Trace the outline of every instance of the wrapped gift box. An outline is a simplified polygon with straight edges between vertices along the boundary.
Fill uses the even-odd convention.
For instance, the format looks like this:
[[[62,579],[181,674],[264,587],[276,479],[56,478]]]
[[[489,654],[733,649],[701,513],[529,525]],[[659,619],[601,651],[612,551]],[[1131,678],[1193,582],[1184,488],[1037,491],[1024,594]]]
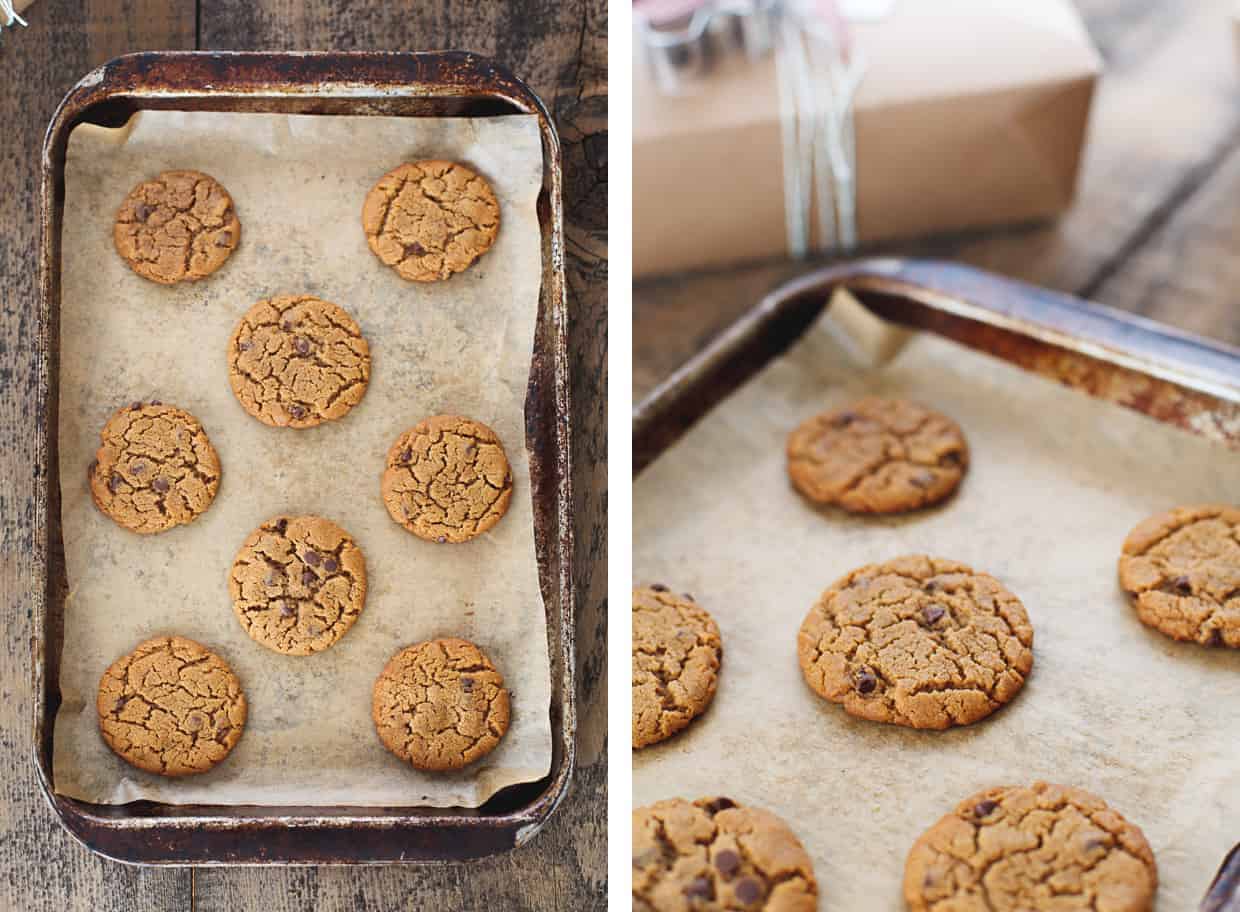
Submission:
[[[899,0],[883,21],[852,24],[852,41],[867,63],[855,106],[858,232],[861,243],[1045,218],[1064,210],[1072,200],[1100,58],[1072,5],[1065,0]],[[633,232],[635,274],[648,275],[788,254],[776,61],[770,56],[752,62],[736,54],[717,65],[692,95],[667,97],[655,87],[638,38],[634,69]]]

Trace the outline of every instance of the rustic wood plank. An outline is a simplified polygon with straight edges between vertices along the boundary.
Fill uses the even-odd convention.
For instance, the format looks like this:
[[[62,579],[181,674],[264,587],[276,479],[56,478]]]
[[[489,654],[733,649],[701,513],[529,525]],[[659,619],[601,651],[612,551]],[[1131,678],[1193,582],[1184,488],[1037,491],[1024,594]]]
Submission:
[[[0,49],[0,119],[5,138],[0,143],[0,335],[0,499],[0,604],[8,607],[8,633],[0,650],[0,741],[0,908],[29,912],[62,912],[66,910],[189,909],[191,902],[191,876],[188,871],[135,869],[98,858],[76,842],[61,828],[40,794],[33,764],[29,595],[41,583],[33,578],[32,551],[34,430],[40,404],[35,401],[33,343],[38,285],[38,165],[43,134],[55,106],[77,79],[106,57],[148,43],[170,48],[186,42],[185,17],[161,16],[140,25],[125,25],[118,16],[78,0],[40,0],[25,13],[31,27],[5,34]]]
[[[1114,278],[1134,254],[1166,236],[1162,229],[1183,203],[1208,181],[1240,138],[1240,110],[1234,101],[1234,52],[1226,26],[1229,0],[1182,4],[1151,0],[1087,0],[1079,4],[1108,63],[1096,97],[1078,198],[1072,210],[1056,222],[969,235],[883,245],[875,252],[950,258],[1129,309],[1141,309]],[[776,283],[832,259],[820,256],[809,264],[765,263],[639,282],[634,291],[634,395],[640,398]],[[1228,339],[1226,324],[1201,318],[1203,312],[1167,306],[1157,312],[1170,323]]]
[[[578,650],[583,674],[580,698],[579,765],[572,791],[547,827],[532,843],[507,856],[462,867],[353,869],[233,870],[202,869],[196,873],[196,909],[206,912],[258,907],[278,912],[315,908],[324,911],[397,908],[564,910],[587,912],[605,908],[606,834],[606,499],[606,0],[475,4],[446,3],[341,5],[321,0],[201,0],[201,36],[203,48],[437,49],[465,48],[494,56],[532,84],[555,114],[564,147],[572,357],[574,489],[577,541]]]

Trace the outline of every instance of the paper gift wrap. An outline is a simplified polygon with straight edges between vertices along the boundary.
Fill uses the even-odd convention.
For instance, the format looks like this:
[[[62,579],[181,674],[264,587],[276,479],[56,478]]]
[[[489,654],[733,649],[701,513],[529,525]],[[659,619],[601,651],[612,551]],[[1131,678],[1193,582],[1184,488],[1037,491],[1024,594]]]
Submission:
[[[1044,218],[1066,209],[1073,197],[1087,119],[1101,60],[1073,7],[1065,0],[901,0],[883,21],[852,25],[853,46],[864,55],[866,70],[855,104],[858,231],[861,243]],[[668,97],[656,88],[635,37],[633,188],[634,272],[641,276],[787,254],[782,145],[776,63],[771,56],[752,62],[737,54],[721,62],[691,96]]]

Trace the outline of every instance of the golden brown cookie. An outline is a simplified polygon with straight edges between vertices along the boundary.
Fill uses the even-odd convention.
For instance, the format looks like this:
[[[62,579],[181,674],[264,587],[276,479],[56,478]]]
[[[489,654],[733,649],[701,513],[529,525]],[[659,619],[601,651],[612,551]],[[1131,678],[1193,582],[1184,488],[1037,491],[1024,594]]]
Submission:
[[[449,638],[410,645],[393,656],[375,682],[372,700],[372,717],[381,741],[393,754],[421,770],[443,771],[461,768],[485,756],[496,747],[508,729],[510,717],[509,695],[501,674],[477,645],[461,639]]]
[[[363,608],[368,587],[364,556],[351,537],[337,525],[316,515],[299,516],[277,516],[264,523],[249,536],[238,553],[229,574],[229,588],[237,618],[248,634],[257,642],[279,653],[304,656],[324,650],[338,641],[356,621]]]
[[[422,421],[399,436],[388,452],[385,472],[381,480],[381,494],[391,518],[425,541],[462,543],[490,530],[507,512],[512,492],[513,479],[503,446],[494,432],[482,423],[458,416],[436,416]]]
[[[780,818],[765,810],[737,805],[728,798],[718,797],[691,802],[679,798],[662,801],[633,811],[633,863],[632,908],[635,912],[723,912],[728,909],[750,912],[815,912],[818,890],[811,860],[797,837]]]
[[[665,740],[684,728],[707,708],[715,694],[722,653],[720,633],[714,619],[688,595],[674,596],[662,583],[633,589],[632,638],[632,746],[637,749]]]
[[[486,179],[459,163],[433,160],[402,164],[381,178],[365,198],[362,219],[364,231],[373,253],[405,279],[422,282],[444,280],[470,266],[492,246],[500,227],[499,203]]]
[[[1033,665],[1033,631],[1021,601],[990,576],[956,562],[922,556],[906,556],[881,564],[867,565],[849,573],[827,589],[806,616],[798,637],[797,654],[805,679],[818,694],[859,718],[925,729],[940,729],[977,722],[1010,701],[1022,687]]]
[[[153,534],[193,521],[210,507],[220,485],[221,467],[217,454],[199,422],[188,412],[156,401],[146,404],[137,401],[116,411],[101,430],[101,444],[87,474],[95,505],[118,525],[141,534]]]
[[[968,466],[969,454],[967,443],[958,425],[949,418],[913,402],[867,397],[845,408],[828,411],[804,421],[787,440],[787,468],[792,483],[801,494],[815,503],[836,505],[854,513],[898,513],[932,505],[945,499],[957,488]]]
[[[1122,588],[1129,594],[1143,623],[1176,640],[1191,641],[1205,645],[1240,648],[1240,508],[1220,505],[1184,506],[1149,518],[1137,525],[1125,540],[1119,562],[1119,577]]]
[[[237,678],[223,659],[196,642],[176,635],[149,639],[113,663],[102,676],[96,700],[102,738],[117,755],[139,769],[167,776],[180,776],[205,772],[221,762],[238,742],[247,718],[247,702]]]
[[[1157,867],[1150,847],[1141,831],[1100,799],[1080,789],[1038,782],[1029,787],[1015,786],[992,788],[966,799],[919,838],[910,851],[904,873],[904,895],[910,912],[934,912],[938,910],[985,910],[989,912],[1074,912],[1146,912],[1152,908],[1157,882]]]
[[[370,375],[370,348],[353,318],[339,306],[308,295],[285,295],[258,302],[241,318],[229,342],[228,353],[230,383],[239,402],[247,412],[269,426],[306,428],[343,417],[364,398]]]
[[[196,170],[166,171],[134,187],[118,211],[114,228],[114,243],[119,254],[139,276],[158,283],[167,284],[203,279],[221,267],[238,245],[241,229],[229,193],[213,178]]]

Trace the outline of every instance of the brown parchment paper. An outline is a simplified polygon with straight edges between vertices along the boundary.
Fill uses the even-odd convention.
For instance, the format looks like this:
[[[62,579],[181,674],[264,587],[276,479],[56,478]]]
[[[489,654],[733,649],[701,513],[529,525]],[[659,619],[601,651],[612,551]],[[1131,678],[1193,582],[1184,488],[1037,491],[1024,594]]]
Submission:
[[[1176,643],[1141,626],[1115,580],[1121,542],[1139,519],[1179,503],[1234,501],[1240,489],[1240,456],[1120,408],[1084,396],[934,336],[916,334],[890,362],[876,367],[842,348],[824,322],[708,415],[636,479],[634,491],[634,575],[639,582],[658,581],[691,594],[717,618],[724,642],[719,692],[706,714],[675,739],[633,754],[635,805],[673,796],[723,795],[770,809],[792,823],[813,858],[825,912],[904,910],[900,884],[907,852],[918,836],[963,798],[987,786],[1045,779],[1093,790],[1144,830],[1158,858],[1160,910],[1193,909],[1236,836],[1240,815],[1240,653]],[[858,720],[815,695],[802,680],[794,642],[804,614],[823,589],[853,567],[907,553],[949,556],[994,574],[1023,600],[1035,629],[1033,674],[1015,701],[982,723],[943,732],[921,732]],[[862,518],[811,509],[791,488],[784,469],[785,436],[802,418],[865,393],[918,398],[957,418],[969,438],[973,462],[957,496],[944,507],[901,518]]]
[[[71,135],[66,166],[59,419],[62,515],[69,587],[60,678],[63,701],[55,727],[54,778],[58,793],[108,804],[148,798],[169,803],[477,806],[504,785],[540,779],[550,766],[550,676],[544,612],[537,576],[523,413],[541,277],[540,231],[535,206],[543,174],[538,122],[522,116],[478,120],[167,112],[141,112],[122,130],[80,126]],[[239,676],[250,704],[247,729],[229,759],[205,775],[169,781],[137,771],[113,756],[99,738],[94,700],[99,678],[109,663],[145,638],[175,631],[218,650]],[[226,342],[238,319],[257,299],[302,291],[336,302],[354,314],[372,348],[372,377],[365,399],[344,419],[302,431],[266,427],[243,411],[227,382]],[[245,536],[264,519],[283,511],[321,514],[352,534],[367,558],[368,596],[360,619],[335,646],[311,657],[282,656],[248,639],[234,615],[225,577]],[[372,682],[398,647],[448,634],[474,640],[492,657],[512,692],[512,727],[494,753],[461,773],[430,776],[401,763],[380,745],[369,716]],[[224,473],[217,499],[197,522],[154,536],[138,536],[119,528],[94,508],[85,480],[103,422],[123,402],[153,398],[178,405],[198,416],[219,453]],[[477,417],[497,430],[512,466],[515,489],[508,515],[490,532],[466,545],[423,543],[390,520],[378,491],[386,450],[400,432],[424,417],[445,412]],[[376,180],[399,162],[429,157],[463,160],[489,179],[501,204],[501,228],[494,248],[467,271],[439,284],[406,283],[371,254],[359,223],[363,197]],[[241,245],[219,272],[201,282],[163,288],[133,274],[112,248],[114,211],[134,183],[169,168],[197,168],[217,177],[233,196],[242,228]]]

